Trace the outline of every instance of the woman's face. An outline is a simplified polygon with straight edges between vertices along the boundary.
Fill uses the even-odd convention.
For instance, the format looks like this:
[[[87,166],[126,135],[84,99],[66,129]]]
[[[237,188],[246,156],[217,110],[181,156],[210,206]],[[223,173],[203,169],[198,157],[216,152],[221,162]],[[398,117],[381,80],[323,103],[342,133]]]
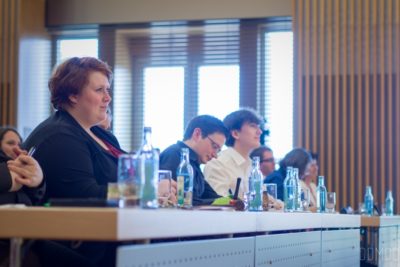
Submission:
[[[99,72],[90,72],[88,79],[88,84],[84,87],[79,95],[70,96],[70,100],[71,100],[73,104],[72,108],[74,113],[78,118],[79,122],[84,124],[83,127],[91,127],[97,124],[106,119],[107,115],[106,112],[111,99],[109,92],[110,86],[109,82],[107,78],[103,73]]]
[[[305,174],[303,175],[303,179],[307,179],[306,178],[316,181],[316,179],[318,175],[318,164],[316,160],[314,159],[309,162],[306,168]]]
[[[15,147],[19,147],[21,143],[21,141],[18,135],[14,132],[10,130],[6,132],[1,141],[1,150],[9,157],[13,159],[17,158],[17,154],[13,151]]]

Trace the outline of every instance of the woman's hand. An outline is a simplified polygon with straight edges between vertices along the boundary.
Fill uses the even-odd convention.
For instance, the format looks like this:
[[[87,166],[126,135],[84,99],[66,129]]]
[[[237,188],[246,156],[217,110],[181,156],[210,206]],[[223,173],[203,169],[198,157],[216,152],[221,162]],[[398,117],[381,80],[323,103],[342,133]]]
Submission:
[[[171,185],[169,181],[170,180],[165,179],[163,180],[161,180],[158,185],[158,194],[161,196],[166,195],[170,195],[168,200],[175,204],[177,203],[177,199],[176,195],[177,191],[177,182],[171,179]],[[171,193],[169,193],[169,190],[171,190]]]
[[[41,168],[36,160],[30,156],[21,153],[15,160],[11,160],[6,163],[11,173],[13,181],[13,185],[12,189],[17,189],[12,191],[19,190],[18,185],[14,185],[14,183],[18,184],[22,186],[23,185],[30,187],[34,187],[39,186],[43,179],[43,173]]]

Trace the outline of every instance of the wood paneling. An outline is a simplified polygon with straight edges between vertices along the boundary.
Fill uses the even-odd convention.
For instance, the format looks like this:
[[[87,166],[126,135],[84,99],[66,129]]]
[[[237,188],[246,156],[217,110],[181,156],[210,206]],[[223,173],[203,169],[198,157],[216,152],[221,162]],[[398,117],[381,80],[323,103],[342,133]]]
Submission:
[[[295,99],[295,145],[317,152],[320,156],[320,173],[326,176],[326,183],[329,191],[336,191],[338,198],[338,208],[349,205],[357,209],[358,203],[362,202],[366,185],[371,185],[378,207],[383,203],[387,190],[393,190],[396,203],[400,203],[399,183],[397,181],[400,175],[400,107],[400,22],[400,0],[293,0],[293,26],[295,41]],[[398,212],[400,205],[395,205]]]
[[[17,56],[16,58],[17,48],[17,21],[19,0],[0,0],[0,68],[0,125],[15,125],[16,117],[16,66]]]

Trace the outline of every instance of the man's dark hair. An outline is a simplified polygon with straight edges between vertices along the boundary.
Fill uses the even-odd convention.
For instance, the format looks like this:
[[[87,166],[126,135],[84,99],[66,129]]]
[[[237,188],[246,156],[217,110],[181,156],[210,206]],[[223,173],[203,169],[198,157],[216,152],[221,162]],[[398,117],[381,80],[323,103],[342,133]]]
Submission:
[[[261,146],[257,148],[252,151],[250,155],[250,158],[259,157],[261,162],[263,159],[263,155],[265,151],[273,152],[272,149],[267,146]]]
[[[302,148],[295,148],[285,155],[285,157],[281,160],[279,164],[281,169],[282,167],[285,171],[288,166],[291,166],[299,169],[299,177],[301,177],[304,173],[306,169],[308,163],[312,161],[311,155],[308,151]]]
[[[187,126],[185,130],[184,137],[183,141],[187,140],[191,138],[194,131],[194,129],[198,128],[201,129],[202,135],[203,139],[204,138],[209,135],[215,133],[220,133],[224,135],[227,139],[229,133],[222,121],[215,117],[208,115],[200,115],[191,119]]]
[[[22,142],[22,138],[21,136],[16,129],[10,126],[3,126],[5,127],[0,127],[0,142],[2,141],[6,133],[11,132],[9,131],[13,132],[19,137],[20,141],[21,142]]]
[[[258,125],[260,125],[263,121],[263,119],[257,114],[255,110],[248,108],[242,108],[229,114],[224,118],[223,122],[225,126],[228,130],[229,131],[229,135],[226,141],[226,145],[229,146],[233,146],[235,141],[231,133],[234,130],[240,130],[245,123],[254,123]]]
[[[309,152],[310,154],[312,159],[318,161],[318,153],[317,153],[310,151]]]

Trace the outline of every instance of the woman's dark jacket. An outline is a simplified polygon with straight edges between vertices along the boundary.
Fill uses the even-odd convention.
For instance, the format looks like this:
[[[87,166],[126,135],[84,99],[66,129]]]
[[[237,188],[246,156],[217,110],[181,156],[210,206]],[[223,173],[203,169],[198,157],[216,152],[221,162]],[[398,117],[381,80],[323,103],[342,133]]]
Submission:
[[[38,126],[34,130],[27,139],[24,144],[24,148],[28,150],[33,146],[37,147],[34,156],[42,168],[47,188],[45,194],[44,201],[50,198],[106,198],[108,182],[116,182],[117,178],[117,158],[99,145],[78,123],[68,112],[59,110]],[[119,143],[113,134],[94,125],[91,130],[96,136],[120,150]]]

